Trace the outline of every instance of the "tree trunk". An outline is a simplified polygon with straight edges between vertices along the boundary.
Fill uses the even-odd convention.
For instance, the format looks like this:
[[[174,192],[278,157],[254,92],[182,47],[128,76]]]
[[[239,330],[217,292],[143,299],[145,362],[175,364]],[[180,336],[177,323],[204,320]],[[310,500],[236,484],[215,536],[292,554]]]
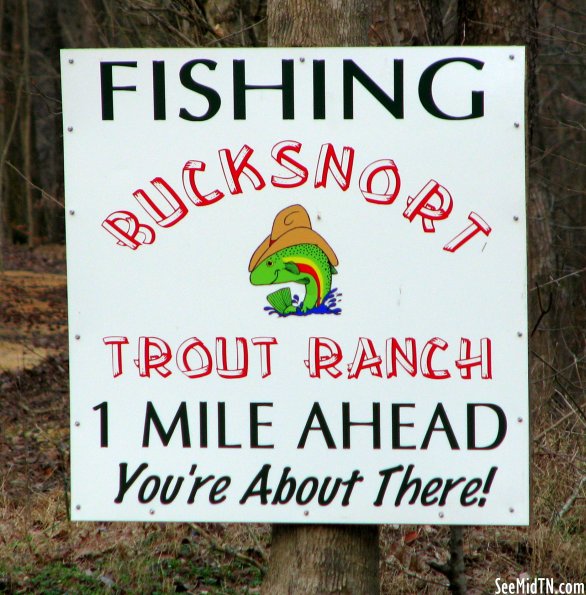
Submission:
[[[328,0],[316,2],[308,2],[304,0],[270,0],[267,6],[268,30],[268,46],[305,47],[336,46],[369,46],[368,32],[373,22],[373,12],[371,6],[375,2],[365,2],[361,0],[349,0],[342,2],[335,0]]]
[[[6,107],[7,101],[5,94],[5,83],[4,76],[0,76],[0,274],[4,269],[4,259],[3,254],[4,238],[5,234],[4,229],[4,196],[3,192],[4,186],[4,177],[3,173],[4,165],[3,155],[6,141],[6,117],[7,111]],[[5,0],[0,0],[0,52],[4,51],[4,23],[6,6],[5,5]]]
[[[375,594],[380,592],[378,526],[340,525],[273,525],[270,563],[262,592],[268,595],[293,594]],[[382,4],[365,2],[361,0],[307,2],[303,0],[269,0],[268,8],[268,46],[369,46],[369,34],[380,15]]]
[[[536,60],[537,46],[537,9],[533,0],[460,0],[458,19],[458,44],[475,45],[527,45],[527,110],[526,117],[529,159],[532,160],[534,147],[533,140],[535,136],[537,108]],[[548,196],[546,190],[538,184],[534,176],[529,177],[528,214],[529,281],[530,287],[548,281],[553,268],[551,221]],[[537,304],[533,302],[530,314],[534,320],[540,313],[537,308]]]
[[[64,212],[61,206],[49,200],[48,196],[58,197],[62,195],[63,181],[62,175],[63,169],[61,139],[62,133],[59,119],[57,115],[60,109],[59,70],[59,48],[61,44],[57,16],[57,4],[40,0],[29,0],[30,12],[30,71],[35,90],[31,105],[32,113],[35,162],[39,165],[34,168],[34,182],[42,188],[41,199],[37,204],[38,215],[37,219],[39,235],[49,242],[63,241],[65,233],[64,228]]]
[[[263,593],[274,595],[287,594],[376,594],[380,591],[379,579],[378,526],[342,525],[273,525],[271,550],[268,574],[263,584]]]
[[[33,148],[32,139],[31,103],[30,69],[30,56],[28,0],[22,0],[22,37],[23,69],[22,73],[24,84],[23,109],[21,126],[22,140],[23,173],[24,181],[24,192],[26,208],[27,232],[27,241],[29,248],[34,245],[36,237],[36,226],[33,191],[30,183],[32,176],[32,152]]]
[[[528,183],[527,223],[528,241],[529,326],[533,331],[530,345],[533,356],[530,367],[533,405],[538,404],[551,394],[551,367],[555,367],[556,352],[551,332],[542,331],[539,324],[546,312],[546,299],[537,288],[553,279],[555,268],[552,229],[552,201],[548,189],[534,171],[530,171]],[[526,119],[529,163],[536,157],[534,141],[536,137],[537,99],[536,65],[537,43],[537,8],[534,0],[460,0],[458,18],[459,43],[470,45],[526,45],[527,81],[526,85],[527,101]]]

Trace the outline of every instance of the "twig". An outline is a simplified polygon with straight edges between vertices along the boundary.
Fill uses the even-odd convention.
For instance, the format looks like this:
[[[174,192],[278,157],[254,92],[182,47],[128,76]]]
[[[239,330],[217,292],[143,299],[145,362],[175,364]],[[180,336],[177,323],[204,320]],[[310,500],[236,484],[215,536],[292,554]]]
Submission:
[[[568,499],[558,513],[557,512],[556,518],[557,522],[560,522],[563,516],[570,510],[574,503],[578,498],[583,485],[586,485],[586,475],[581,478],[576,487]]]
[[[506,562],[513,568],[514,568],[518,571],[522,570],[523,566],[517,562],[513,560],[507,556],[503,554],[502,554],[495,550],[492,554],[502,559]]]
[[[579,106],[586,107],[586,103],[583,102],[578,100],[578,99],[571,97],[563,93],[561,93],[561,97],[565,99],[570,102],[578,104]]]
[[[205,538],[213,549],[223,552],[257,568],[261,573],[264,576],[266,572],[266,568],[260,563],[252,557],[245,555],[230,547],[220,543],[216,538],[200,526],[194,523],[190,523],[190,527],[197,533]]]
[[[553,450],[541,444],[537,446],[539,450],[534,453],[534,456],[538,456],[542,454],[549,456],[553,458],[559,458],[564,460],[576,470],[582,469],[576,463],[586,463],[586,458],[577,456],[576,452],[570,453],[559,452],[561,450]]]
[[[47,197],[58,205],[62,208],[66,207],[63,203],[40,187],[33,183],[30,179],[26,177],[24,173],[20,171],[17,167],[13,165],[10,161],[6,161],[6,165],[10,167],[32,187],[40,191],[43,197]]]
[[[0,182],[2,179],[2,172],[14,134],[19,113],[20,105],[24,83],[24,74],[21,74],[17,88],[16,99],[12,120],[8,132],[6,136],[3,150],[0,156]]]
[[[583,389],[583,387],[578,385],[573,382],[562,373],[573,367],[578,363],[586,359],[586,357],[579,358],[575,358],[574,362],[573,362],[565,367],[558,370],[553,366],[539,354],[531,349],[531,355],[538,359],[547,367],[553,372],[552,376],[546,379],[554,378],[559,383],[558,378],[562,378],[567,385],[581,392]],[[542,381],[546,378],[542,378],[540,379],[536,379],[536,381]],[[586,421],[586,416],[584,418]],[[563,387],[565,391],[565,387]]]
[[[586,427],[586,414],[582,410],[580,406],[576,401],[571,395],[567,393],[563,393],[555,387],[554,392],[564,399],[571,409],[573,408],[574,411],[585,427]]]
[[[442,582],[427,578],[406,568],[397,558],[393,557],[386,560],[387,565],[391,565],[391,562],[394,562],[404,574],[411,577],[429,584],[435,585],[444,588],[448,588],[449,584],[445,582]]]
[[[530,334],[531,338],[535,334],[543,318],[550,312],[552,308],[553,298],[553,294],[551,291],[549,294],[548,304],[546,308],[543,307],[540,287],[537,283],[536,285],[538,301],[540,312],[539,316]]]
[[[249,525],[246,525],[249,535],[254,542],[257,550],[262,559],[265,564],[268,562],[268,557],[265,549],[260,542],[257,536]]]
[[[557,283],[567,278],[575,276],[578,276],[583,273],[586,272],[586,267],[583,268],[578,270],[577,270],[562,276],[556,279],[554,279],[540,285],[542,286],[539,287],[544,287],[554,283]],[[534,288],[530,290],[533,291],[537,288]]]
[[[432,45],[429,35],[428,31],[427,20],[424,13],[422,5],[420,0],[417,0],[419,10],[421,18],[423,23],[425,35],[428,47]]]
[[[234,32],[222,37],[218,38],[217,41],[218,42],[221,42],[231,37],[242,34],[244,32],[261,24],[268,19],[266,17],[250,25],[241,29],[241,30]],[[216,41],[207,44],[207,46],[212,45],[210,44],[217,42]]]
[[[130,12],[145,12],[166,29],[171,33],[176,36],[182,41],[189,47],[193,46],[194,41],[188,37],[183,33],[175,27],[162,18],[151,9],[143,5],[135,8],[133,7],[129,7],[126,9]]]
[[[450,528],[450,538],[449,543],[450,557],[446,564],[440,564],[434,561],[428,562],[429,566],[435,570],[445,575],[449,581],[449,590],[456,595],[467,595],[466,582],[465,567],[463,547],[463,526],[459,525],[452,525]]]
[[[537,442],[549,432],[562,423],[570,417],[576,413],[572,408],[568,413],[563,416],[550,426],[541,432],[532,439]]]

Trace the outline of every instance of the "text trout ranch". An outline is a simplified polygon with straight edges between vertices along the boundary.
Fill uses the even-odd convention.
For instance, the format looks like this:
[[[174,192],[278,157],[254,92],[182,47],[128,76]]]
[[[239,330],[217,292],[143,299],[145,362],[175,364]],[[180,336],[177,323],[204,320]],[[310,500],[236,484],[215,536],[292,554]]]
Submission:
[[[278,348],[277,337],[256,337],[249,340],[237,336],[231,345],[232,359],[230,363],[228,340],[224,337],[215,337],[215,365],[210,348],[200,339],[194,336],[183,341],[175,350],[175,359],[170,344],[159,337],[147,336],[139,337],[138,344],[130,355],[129,339],[125,336],[109,336],[103,338],[103,343],[111,348],[112,376],[116,378],[127,372],[124,361],[128,356],[137,368],[140,377],[149,378],[154,373],[163,378],[171,376],[173,364],[188,379],[202,378],[211,374],[214,368],[220,378],[232,380],[247,377],[254,369],[263,380],[272,374],[271,351]],[[452,377],[452,373],[439,364],[447,358],[440,355],[450,348],[448,342],[439,337],[432,338],[419,347],[415,338],[405,338],[401,343],[396,337],[386,339],[382,352],[385,362],[385,369],[383,373],[383,358],[370,338],[360,337],[357,341],[353,356],[345,365],[348,379],[358,379],[362,372],[368,371],[374,377],[392,379],[399,375],[399,370],[411,377],[419,376],[431,380],[444,380]],[[299,362],[301,367],[305,366],[311,378],[339,378],[343,376],[343,350],[337,341],[326,337],[309,337],[307,357]],[[458,371],[460,379],[471,380],[473,368],[478,368],[478,377],[484,380],[492,380],[492,341],[487,338],[481,338],[476,349],[470,339],[462,337],[460,341],[459,357],[453,360],[453,364]]]

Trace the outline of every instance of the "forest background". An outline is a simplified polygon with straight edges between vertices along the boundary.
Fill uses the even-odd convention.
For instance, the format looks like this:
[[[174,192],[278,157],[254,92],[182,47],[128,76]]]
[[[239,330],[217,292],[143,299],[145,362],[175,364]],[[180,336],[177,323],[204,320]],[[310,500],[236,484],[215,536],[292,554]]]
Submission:
[[[68,519],[68,378],[63,165],[59,49],[89,47],[266,47],[271,23],[264,0],[0,0],[0,593],[140,592],[253,593],[260,589],[270,551],[270,529],[265,525],[72,523]],[[533,519],[530,528],[470,527],[464,531],[464,556],[469,593],[494,593],[495,581],[552,577],[557,583],[583,581],[586,574],[586,108],[586,9],[580,0],[541,1],[523,0],[372,0],[368,30],[370,45],[526,44],[529,48],[528,123],[529,309],[532,428]],[[387,526],[381,529],[381,588],[383,593],[436,593],[446,591],[447,579],[433,568],[447,559],[448,528],[429,526]]]

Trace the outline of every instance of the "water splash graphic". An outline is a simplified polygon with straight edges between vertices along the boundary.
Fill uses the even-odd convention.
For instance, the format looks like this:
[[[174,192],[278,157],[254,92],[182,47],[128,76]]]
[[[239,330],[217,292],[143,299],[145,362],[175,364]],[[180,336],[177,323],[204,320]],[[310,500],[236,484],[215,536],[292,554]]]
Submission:
[[[326,314],[340,315],[343,310],[339,306],[343,294],[336,289],[338,288],[332,288],[325,296],[322,302],[313,308],[306,311],[307,312],[302,312],[300,308],[300,300],[298,295],[293,295],[292,302],[296,309],[295,313],[284,314],[280,313],[271,306],[265,306],[264,309],[270,315],[275,314],[280,317],[299,316],[307,316],[317,314],[323,315]]]

